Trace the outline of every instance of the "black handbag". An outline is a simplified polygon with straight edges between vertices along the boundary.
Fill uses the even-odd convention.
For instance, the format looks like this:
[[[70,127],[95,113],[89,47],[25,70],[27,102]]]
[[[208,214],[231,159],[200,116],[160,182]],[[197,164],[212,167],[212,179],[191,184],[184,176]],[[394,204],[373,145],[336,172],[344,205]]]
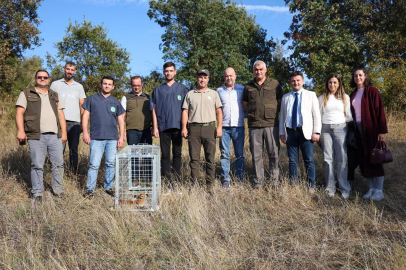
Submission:
[[[377,165],[387,163],[389,163],[393,161],[393,157],[390,151],[387,147],[385,142],[383,141],[378,141],[374,149],[372,149],[370,156],[370,160],[371,164]]]

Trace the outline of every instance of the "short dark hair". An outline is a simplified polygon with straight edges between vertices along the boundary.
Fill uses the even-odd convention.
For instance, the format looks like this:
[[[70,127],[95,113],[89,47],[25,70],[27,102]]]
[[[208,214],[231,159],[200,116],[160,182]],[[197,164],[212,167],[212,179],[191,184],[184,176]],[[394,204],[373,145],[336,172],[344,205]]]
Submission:
[[[290,80],[292,77],[299,76],[301,76],[303,80],[304,78],[303,73],[300,71],[293,71],[290,76]]]
[[[35,78],[36,78],[38,73],[41,72],[46,72],[49,78],[50,76],[47,70],[43,69],[38,69],[40,70],[37,70],[35,74]]]
[[[142,84],[143,84],[143,80],[141,76],[135,75],[137,76],[132,76],[130,80],[130,86],[132,84],[132,80],[139,79],[140,79]]]
[[[163,68],[164,70],[169,67],[174,67],[174,69],[176,69],[175,64],[172,62],[166,62],[163,66]]]
[[[76,63],[75,63],[72,61],[68,61],[67,63],[66,61],[65,67],[69,66],[67,65],[71,66],[75,66],[76,67],[77,66]]]
[[[353,69],[352,76],[350,84],[350,87],[357,87],[357,83],[356,85],[354,78],[354,73],[359,70],[362,70],[365,75],[364,87],[365,86],[373,85],[372,84],[372,82],[370,78],[369,73],[365,66],[358,66]]]
[[[109,76],[103,76],[101,80],[101,84],[103,84],[103,80],[105,79],[114,81],[113,82],[113,86],[114,84],[115,79],[113,77]]]

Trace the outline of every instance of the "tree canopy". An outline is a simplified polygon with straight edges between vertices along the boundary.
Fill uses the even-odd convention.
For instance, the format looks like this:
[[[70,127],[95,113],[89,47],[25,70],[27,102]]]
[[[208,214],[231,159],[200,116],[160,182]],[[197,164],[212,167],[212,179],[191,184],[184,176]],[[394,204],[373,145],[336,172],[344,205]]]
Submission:
[[[37,13],[37,10],[42,0],[0,0],[0,90],[3,94],[6,92],[10,92],[11,84],[17,76],[17,68],[25,50],[30,49],[34,46],[39,46],[41,41],[39,36],[40,32],[37,27],[40,23]]]
[[[160,26],[165,28],[165,32],[162,36],[162,42],[160,46],[164,54],[164,60],[170,60],[180,65],[178,72],[179,77],[190,82],[194,82],[197,69],[206,68],[210,70],[210,85],[217,86],[223,84],[223,72],[226,67],[233,67],[236,71],[238,76],[237,80],[244,82],[252,78],[250,67],[256,59],[264,60],[269,66],[274,60],[272,53],[275,49],[276,43],[266,39],[266,31],[257,24],[254,17],[248,14],[244,8],[233,3],[216,0],[171,0],[157,1],[151,0],[148,16],[156,21]]]
[[[384,98],[389,106],[395,106],[394,101],[390,102],[384,95],[395,92],[405,92],[403,88],[398,88],[399,82],[392,81],[396,78],[387,74],[398,73],[405,75],[406,41],[406,24],[404,17],[406,10],[406,1],[378,0],[332,0],[328,1],[308,0],[285,0],[294,16],[291,26],[285,35],[292,42],[289,48],[293,51],[291,59],[295,67],[304,71],[315,85],[316,90],[320,91],[323,87],[325,78],[332,73],[338,73],[344,76],[344,81],[349,82],[354,66],[365,65],[371,68],[376,81],[382,88]],[[404,94],[402,99],[395,101],[406,104]]]
[[[116,79],[115,84],[115,89],[119,90],[123,90],[128,83],[129,78],[128,75],[129,70],[128,65],[130,61],[130,55],[126,50],[122,48],[114,41],[107,37],[107,31],[103,26],[99,25],[93,26],[91,22],[85,20],[81,23],[75,22],[75,24],[69,23],[65,36],[62,41],[55,44],[58,51],[57,56],[59,61],[63,64],[68,61],[72,61],[77,64],[76,73],[76,80],[82,83],[86,92],[98,92],[100,89],[100,81],[103,76],[108,75]],[[48,64],[57,63],[48,55]],[[62,68],[59,66],[54,66],[58,69]]]

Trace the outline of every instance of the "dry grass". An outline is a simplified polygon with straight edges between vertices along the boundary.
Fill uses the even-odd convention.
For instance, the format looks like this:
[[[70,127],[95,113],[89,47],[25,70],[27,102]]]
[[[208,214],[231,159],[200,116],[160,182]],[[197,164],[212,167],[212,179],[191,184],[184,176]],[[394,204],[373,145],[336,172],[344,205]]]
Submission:
[[[324,195],[322,188],[313,196],[309,194],[304,186],[292,187],[285,182],[277,189],[272,188],[255,191],[246,186],[242,188],[232,188],[226,191],[216,187],[210,196],[202,187],[190,187],[185,183],[189,172],[187,165],[188,157],[184,161],[184,180],[176,186],[176,191],[164,190],[160,210],[154,213],[123,212],[111,210],[114,201],[100,191],[92,201],[83,198],[89,148],[81,143],[79,176],[66,175],[65,184],[66,200],[56,200],[49,193],[50,172],[48,168],[43,206],[32,206],[29,197],[29,160],[27,147],[19,147],[14,139],[15,129],[10,121],[3,120],[0,130],[2,141],[0,145],[0,269],[338,269],[406,269],[406,189],[405,185],[406,143],[406,120],[392,115],[388,117],[390,132],[387,139],[395,159],[393,163],[386,165],[387,175],[384,188],[387,199],[378,203],[361,200],[358,195],[367,189],[359,174],[350,200],[345,201],[336,196],[333,200]],[[318,184],[322,184],[323,178],[321,152],[316,150]],[[283,146],[281,150],[281,169],[285,172],[287,168],[286,150]],[[250,154],[247,146],[247,170],[251,170]],[[98,180],[102,181],[102,175],[100,171]]]

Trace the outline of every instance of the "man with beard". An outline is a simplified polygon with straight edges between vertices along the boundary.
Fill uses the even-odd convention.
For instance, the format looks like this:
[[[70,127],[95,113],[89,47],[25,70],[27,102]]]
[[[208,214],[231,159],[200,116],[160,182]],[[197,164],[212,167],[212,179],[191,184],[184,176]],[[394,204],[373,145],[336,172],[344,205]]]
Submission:
[[[153,128],[152,135],[157,138],[160,138],[161,156],[161,170],[162,176],[168,179],[171,171],[170,156],[171,142],[173,159],[172,166],[175,177],[180,177],[181,173],[181,157],[182,147],[181,126],[182,104],[188,90],[183,84],[174,81],[176,73],[175,64],[171,62],[166,62],[163,67],[163,71],[165,78],[165,82],[161,85],[155,88],[151,96],[153,124]]]
[[[196,182],[200,174],[200,157],[201,147],[203,146],[206,163],[206,184],[210,192],[215,178],[215,161],[216,139],[222,136],[222,123],[223,117],[221,108],[222,106],[219,96],[217,92],[208,88],[209,72],[207,69],[200,69],[197,74],[197,89],[188,92],[183,103],[182,122],[182,135],[185,139],[188,138],[190,159],[191,177],[192,182]],[[216,119],[217,121],[217,129],[216,126]]]
[[[71,171],[76,174],[77,173],[78,159],[78,151],[79,139],[81,131],[81,117],[84,111],[81,105],[83,104],[86,97],[83,87],[81,84],[73,80],[73,77],[76,72],[76,64],[72,62],[67,62],[64,68],[64,76],[62,79],[52,82],[50,87],[53,91],[57,92],[61,101],[65,106],[64,112],[66,121],[67,131],[67,136],[69,147],[69,163]],[[65,142],[63,145],[63,150],[65,153],[66,144]]]
[[[31,163],[31,182],[32,186],[31,193],[35,202],[42,202],[42,197],[44,189],[43,182],[43,169],[47,151],[52,165],[52,180],[51,185],[54,196],[61,198],[63,191],[63,176],[64,172],[62,143],[66,142],[67,138],[65,117],[63,112],[64,106],[60,101],[57,93],[48,88],[49,82],[49,73],[45,70],[38,70],[35,75],[35,87],[23,90],[20,94],[16,104],[16,110],[17,140],[23,145],[28,139]]]
[[[229,141],[232,141],[236,158],[235,165],[235,175],[238,180],[238,184],[241,185],[244,174],[244,144],[245,138],[244,115],[242,99],[244,86],[235,83],[236,75],[234,68],[229,67],[224,72],[224,76],[225,84],[217,89],[222,105],[223,120],[222,131],[223,134],[220,140],[220,144],[221,158],[220,156],[222,185],[223,188],[229,188],[230,184],[230,159],[229,155],[231,146]]]

